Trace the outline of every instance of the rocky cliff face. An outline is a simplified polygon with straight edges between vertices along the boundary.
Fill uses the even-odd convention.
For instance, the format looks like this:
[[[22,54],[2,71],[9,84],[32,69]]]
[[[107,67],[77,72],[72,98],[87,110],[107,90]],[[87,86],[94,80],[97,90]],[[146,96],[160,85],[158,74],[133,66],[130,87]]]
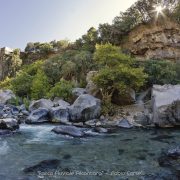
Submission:
[[[133,55],[139,59],[165,59],[180,62],[180,26],[171,22],[166,22],[166,23],[159,25],[142,25],[133,30],[129,35],[128,39],[128,43],[125,44],[125,48],[129,49],[132,54]]]

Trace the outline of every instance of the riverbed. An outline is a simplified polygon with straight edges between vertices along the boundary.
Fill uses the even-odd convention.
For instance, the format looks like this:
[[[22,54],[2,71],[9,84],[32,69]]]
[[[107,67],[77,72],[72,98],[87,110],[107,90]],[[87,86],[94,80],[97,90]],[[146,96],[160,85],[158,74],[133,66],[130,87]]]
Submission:
[[[158,173],[169,173],[168,169],[160,167],[157,160],[163,150],[180,145],[180,131],[177,129],[142,129],[138,128],[132,129],[120,129],[110,134],[102,134],[97,136],[81,138],[73,138],[56,134],[51,131],[54,126],[52,125],[21,125],[19,131],[13,135],[0,137],[0,180],[8,180],[55,179],[82,180],[107,179],[129,179],[135,180],[150,175]],[[42,161],[51,159],[56,159],[60,160],[60,165],[55,169],[26,173],[22,170],[35,165]]]

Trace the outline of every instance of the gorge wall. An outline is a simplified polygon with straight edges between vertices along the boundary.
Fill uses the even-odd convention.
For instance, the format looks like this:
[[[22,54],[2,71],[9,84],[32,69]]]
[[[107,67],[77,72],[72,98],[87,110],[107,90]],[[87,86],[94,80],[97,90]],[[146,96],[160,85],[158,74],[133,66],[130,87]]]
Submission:
[[[142,59],[155,59],[153,60],[162,59],[171,60],[176,62],[180,62],[180,26],[172,22],[168,21],[166,22],[161,24],[141,25],[136,28],[129,34],[128,39],[124,46],[124,47],[130,51],[132,55],[141,60]]]

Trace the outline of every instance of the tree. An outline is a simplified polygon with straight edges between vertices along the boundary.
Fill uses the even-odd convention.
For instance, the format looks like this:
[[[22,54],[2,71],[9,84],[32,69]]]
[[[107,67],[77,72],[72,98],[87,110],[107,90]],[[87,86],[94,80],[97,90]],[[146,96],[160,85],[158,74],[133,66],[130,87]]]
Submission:
[[[50,88],[48,77],[46,75],[42,70],[38,70],[37,74],[34,77],[32,83],[31,93],[31,97],[34,99],[39,99],[45,97],[46,97],[46,95],[48,92]]]
[[[62,98],[67,101],[71,101],[72,96],[72,92],[73,84],[69,81],[68,81],[61,79],[61,81],[55,84],[55,85],[50,91],[48,94],[48,97],[52,99],[56,97],[58,97]]]
[[[57,55],[57,56],[52,57],[46,60],[45,61],[42,66],[42,68],[46,75],[49,79],[49,83],[53,86],[55,83],[59,82],[62,77],[62,67],[65,62],[61,55]]]
[[[81,37],[81,38],[76,41],[77,48],[82,50],[89,51],[93,53],[94,52],[96,43],[100,42],[99,41],[98,32],[94,27],[91,27],[87,32],[86,34]]]
[[[138,90],[144,83],[147,76],[143,71],[143,68],[137,68],[133,67],[132,59],[128,56],[122,53],[119,48],[110,44],[107,44],[103,45],[97,45],[94,57],[94,61],[95,60],[102,65],[102,67],[94,78],[93,80],[96,85],[101,89],[102,96],[104,104],[107,105],[111,103],[111,99],[114,92],[118,91],[122,94],[126,91],[132,88],[136,90]]]
[[[53,50],[53,46],[49,43],[44,43],[40,45],[39,48],[40,52],[44,54],[45,55],[46,55],[50,54]]]
[[[11,84],[13,92],[18,96],[21,97],[30,97],[31,93],[31,89],[33,77],[27,73],[25,72],[22,72],[18,73],[16,77],[11,80]]]
[[[119,63],[130,64],[132,63],[132,59],[130,58],[131,57],[122,53],[120,48],[109,43],[107,43],[103,45],[96,45],[96,50],[94,54],[94,61],[101,65],[101,66],[114,67],[118,65]]]

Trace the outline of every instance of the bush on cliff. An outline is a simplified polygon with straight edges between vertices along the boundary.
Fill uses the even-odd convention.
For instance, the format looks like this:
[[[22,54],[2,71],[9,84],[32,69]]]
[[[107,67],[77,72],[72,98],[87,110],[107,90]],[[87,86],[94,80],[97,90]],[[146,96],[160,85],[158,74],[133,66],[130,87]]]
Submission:
[[[147,85],[148,86],[152,86],[153,84],[157,84],[161,85],[166,84],[177,84],[178,80],[178,68],[176,68],[176,64],[172,62],[165,60],[149,60],[145,62],[144,67],[145,68],[144,71],[148,74]]]

